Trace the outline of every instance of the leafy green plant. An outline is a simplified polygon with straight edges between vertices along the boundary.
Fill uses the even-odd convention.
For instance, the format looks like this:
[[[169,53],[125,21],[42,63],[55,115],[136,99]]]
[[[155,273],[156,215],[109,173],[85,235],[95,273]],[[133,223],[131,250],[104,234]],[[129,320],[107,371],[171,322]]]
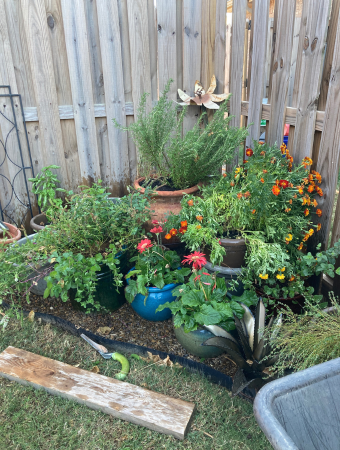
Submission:
[[[211,275],[203,270],[194,270],[188,282],[175,288],[172,295],[178,298],[173,302],[168,302],[158,307],[157,311],[161,311],[166,308],[169,308],[174,316],[174,326],[177,328],[183,325],[185,333],[195,330],[199,327],[205,325],[214,325],[218,324],[225,330],[231,331],[234,327],[234,313],[237,317],[242,318],[244,311],[240,304],[234,300],[230,300],[227,296],[227,290],[224,278],[218,278],[215,274]]]
[[[132,303],[136,295],[139,293],[145,296],[144,304],[146,303],[148,292],[148,287],[156,287],[161,290],[165,285],[175,283],[173,284],[183,283],[186,276],[190,273],[190,269],[186,268],[179,268],[180,264],[180,258],[176,252],[165,249],[160,243],[160,234],[163,231],[161,226],[152,228],[151,233],[155,233],[158,244],[153,243],[150,239],[141,240],[137,247],[139,251],[138,256],[131,258],[130,261],[135,263],[135,267],[125,276],[128,281],[128,285],[125,289],[125,296],[129,303]]]
[[[296,315],[290,310],[284,311],[284,320],[278,332],[271,341],[272,343],[272,353],[278,355],[277,360],[273,368],[277,374],[282,375],[287,371],[297,371],[340,357],[340,343],[339,339],[340,331],[340,306],[335,298],[333,293],[330,293],[332,306],[332,310],[323,310],[317,305],[309,304],[303,315]]]
[[[128,127],[122,127],[114,120],[115,125],[121,129],[130,133],[139,151],[139,173],[148,179],[156,177],[176,189],[185,189],[205,180],[210,176],[219,172],[222,164],[227,163],[233,159],[235,151],[247,135],[247,129],[232,128],[229,124],[233,116],[227,116],[227,100],[214,114],[213,118],[206,126],[202,126],[205,121],[206,113],[202,114],[193,128],[182,138],[182,124],[187,108],[178,113],[177,104],[167,98],[172,80],[169,80],[159,100],[148,114],[146,104],[147,94],[143,94],[137,113],[137,120]]]
[[[46,215],[46,217],[50,220],[61,210],[63,206],[63,202],[61,198],[56,198],[56,193],[58,192],[67,193],[71,196],[72,191],[67,192],[66,190],[61,188],[57,188],[57,185],[60,183],[57,177],[52,171],[52,169],[60,169],[60,166],[54,165],[49,165],[49,166],[42,168],[42,173],[37,175],[35,178],[29,178],[29,181],[32,182],[32,192],[38,196],[38,204]]]

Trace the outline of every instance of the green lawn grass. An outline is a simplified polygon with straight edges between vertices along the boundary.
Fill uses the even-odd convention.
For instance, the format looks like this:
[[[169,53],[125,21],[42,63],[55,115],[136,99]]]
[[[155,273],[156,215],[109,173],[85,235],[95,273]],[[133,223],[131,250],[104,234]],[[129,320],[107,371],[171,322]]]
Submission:
[[[191,428],[186,440],[182,441],[112,417],[79,404],[8,380],[0,377],[0,450],[48,450],[90,450],[119,449],[123,450],[156,449],[189,449],[259,450],[272,448],[257,425],[253,416],[252,405],[238,398],[232,398],[226,389],[213,384],[198,374],[193,374],[183,369],[156,366],[129,358],[131,362],[131,371],[127,382],[185,400],[195,402],[197,408]],[[95,364],[103,375],[112,376],[119,371],[119,363],[102,359],[91,347],[80,339],[50,326],[30,322],[26,319],[21,321],[12,318],[4,332],[0,330],[0,352],[10,345],[67,363],[90,371]]]

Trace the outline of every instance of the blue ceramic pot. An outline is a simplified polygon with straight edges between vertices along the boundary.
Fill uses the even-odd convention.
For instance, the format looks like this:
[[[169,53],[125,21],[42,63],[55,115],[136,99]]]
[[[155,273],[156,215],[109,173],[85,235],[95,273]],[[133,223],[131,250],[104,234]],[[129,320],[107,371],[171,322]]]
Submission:
[[[172,314],[169,308],[164,309],[163,311],[155,312],[158,307],[159,306],[167,302],[171,302],[176,300],[176,298],[172,296],[172,290],[179,284],[172,284],[165,285],[162,289],[151,287],[147,288],[149,293],[146,300],[144,305],[145,296],[141,294],[137,294],[131,304],[131,306],[138,315],[147,320],[152,321],[164,321],[170,319]],[[127,279],[127,283],[129,284],[129,279]],[[130,269],[134,271],[134,268]]]

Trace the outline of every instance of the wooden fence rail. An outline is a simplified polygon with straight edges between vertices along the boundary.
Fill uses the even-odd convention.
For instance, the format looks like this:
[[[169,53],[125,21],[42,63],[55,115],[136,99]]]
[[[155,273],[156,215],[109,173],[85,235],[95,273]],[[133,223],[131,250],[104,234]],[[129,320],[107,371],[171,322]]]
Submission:
[[[131,139],[112,125],[113,118],[123,125],[132,123],[142,92],[149,92],[148,109],[156,100],[170,77],[174,80],[169,96],[176,101],[178,87],[192,95],[196,78],[206,87],[214,73],[217,79],[217,93],[233,92],[230,107],[234,125],[240,127],[242,115],[251,124],[247,146],[260,137],[260,119],[267,120],[266,137],[270,144],[282,141],[284,124],[290,124],[289,149],[297,162],[305,156],[314,156],[314,165],[322,174],[324,191],[321,241],[324,247],[328,241],[339,165],[339,98],[340,87],[338,55],[340,51],[339,0],[303,0],[302,17],[296,17],[296,0],[276,0],[274,17],[269,17],[269,0],[253,0],[250,31],[246,0],[234,1],[233,12],[227,14],[227,0],[0,0],[0,85],[11,85],[12,91],[22,96],[29,139],[35,173],[51,163],[61,166],[60,176],[63,188],[73,189],[82,184],[101,178],[114,196],[122,196],[137,174],[137,152]],[[184,132],[192,127],[198,116],[198,109],[191,106],[184,123]],[[7,160],[0,168],[1,173],[12,181],[14,176]],[[0,201],[5,204],[10,194],[3,180],[0,189]],[[338,206],[333,235],[340,236],[340,206]],[[24,182],[19,176],[16,180],[16,192],[24,196]],[[13,155],[16,151],[15,143],[9,141],[7,150]],[[0,120],[0,139],[6,134],[6,128]],[[6,112],[6,101],[0,104],[0,112]],[[0,148],[0,163],[4,157]],[[263,104],[263,98],[268,98],[267,104]]]

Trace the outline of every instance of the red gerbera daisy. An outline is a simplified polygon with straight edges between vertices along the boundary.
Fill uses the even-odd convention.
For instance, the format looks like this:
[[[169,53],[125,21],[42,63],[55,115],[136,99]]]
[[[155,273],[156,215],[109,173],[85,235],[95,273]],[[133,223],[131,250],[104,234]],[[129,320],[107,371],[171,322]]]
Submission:
[[[152,233],[156,233],[156,234],[164,232],[163,231],[163,230],[161,226],[157,226],[159,227],[155,227],[149,231]]]
[[[289,182],[286,180],[280,180],[279,182],[279,186],[283,188],[284,189],[285,189],[289,186]]]
[[[152,224],[157,225],[159,225],[159,222],[156,220],[152,220]]]
[[[184,261],[183,259],[182,264],[189,263],[187,264],[192,264],[193,269],[198,270],[196,269],[201,269],[203,265],[204,265],[208,262],[207,261],[205,257],[205,254],[195,251],[195,252],[191,254],[188,256],[184,256]]]
[[[140,240],[142,241],[138,244],[137,248],[139,251],[141,253],[148,249],[149,248],[153,247],[151,240],[147,239],[143,239],[145,240]]]

